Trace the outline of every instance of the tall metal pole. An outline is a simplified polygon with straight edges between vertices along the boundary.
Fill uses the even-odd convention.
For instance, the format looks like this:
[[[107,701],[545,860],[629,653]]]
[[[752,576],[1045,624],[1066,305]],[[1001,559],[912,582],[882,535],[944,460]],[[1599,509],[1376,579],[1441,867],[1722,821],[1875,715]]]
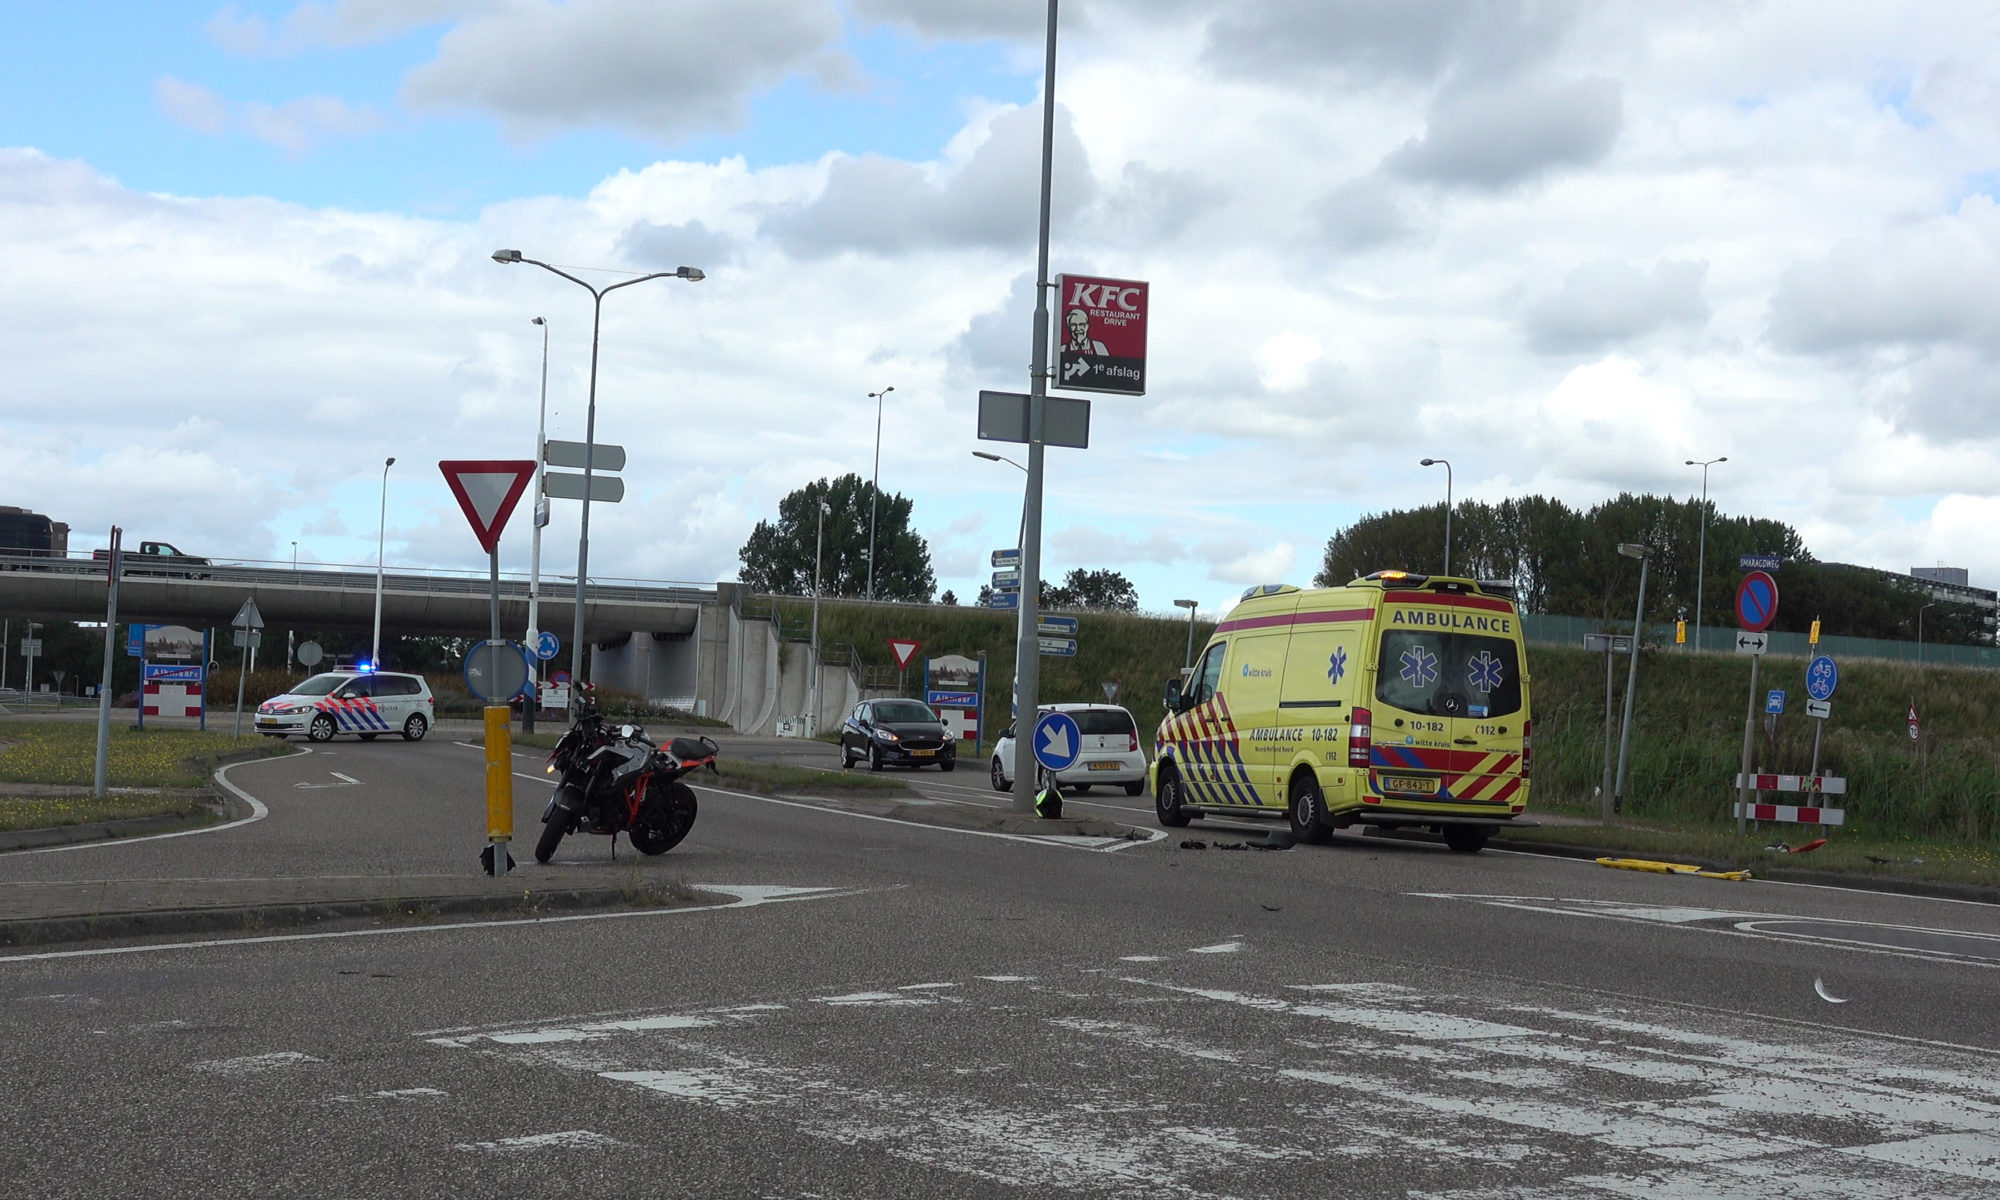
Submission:
[[[108,759],[116,627],[122,559],[122,529],[113,525],[110,532],[107,584],[107,611],[104,640],[104,658],[100,685],[94,771],[94,796],[103,797],[107,791]],[[141,684],[140,709],[144,710],[143,678]]]
[[[1614,691],[1614,660],[1610,640],[1606,638],[1604,653],[1605,677],[1604,739],[1602,777],[1600,788],[1600,800],[1601,820],[1608,825],[1613,815],[1614,778],[1613,735]]]
[[[531,543],[531,571],[526,642],[531,654],[531,696],[524,704],[524,732],[533,733],[540,699],[541,656],[533,651],[539,636],[539,578],[542,532],[548,521],[548,501],[543,492],[543,476],[546,451],[546,408],[549,332],[545,317],[532,317],[532,323],[542,327],[544,334],[538,426]]]
[[[816,531],[811,640],[810,640],[813,663],[812,679],[813,707],[809,717],[807,735],[815,737],[823,705],[823,696],[821,686],[822,659],[819,638],[819,613],[821,589],[821,561],[824,517],[830,509],[824,498],[816,499]]]
[[[1650,560],[1650,556],[1641,559],[1641,569],[1638,604],[1635,619],[1627,688],[1624,700],[1624,709],[1613,804],[1614,811],[1622,811],[1622,801],[1627,779],[1627,768],[1636,686],[1636,671],[1641,638],[1646,580]]]
[[[1034,812],[1037,772],[1032,733],[1039,714],[1039,668],[1038,619],[1045,446],[1044,429],[1050,334],[1048,305],[1054,111],[1058,12],[1058,0],[1048,0],[1047,15],[1037,269],[1030,396],[1028,462],[1021,544],[1021,594],[1017,629],[1016,670],[1017,702],[1013,809],[1021,814]]]
[[[1705,537],[1708,512],[1708,470],[1710,466],[1727,461],[1727,455],[1704,461],[1686,460],[1685,465],[1697,465],[1701,467],[1703,480],[1702,487],[1701,518],[1696,586],[1697,596],[1697,616],[1695,636],[1690,650],[1698,652],[1701,648],[1701,633],[1703,626],[1703,597],[1705,589]]]
[[[1752,655],[1749,696],[1746,706],[1743,743],[1740,760],[1736,827],[1739,837],[1746,832],[1747,816],[1751,799],[1751,778],[1757,684],[1761,655]]]
[[[875,444],[873,475],[871,481],[871,508],[870,531],[865,596],[869,601],[874,599],[873,585],[876,551],[877,509],[879,502],[879,467],[884,396],[895,389],[892,384],[868,395],[878,400],[878,415]]]
[[[1449,460],[1438,458],[1425,458],[1420,461],[1421,466],[1444,465],[1447,471],[1447,485],[1444,528],[1445,536],[1443,569],[1441,573],[1446,576],[1450,575],[1451,525],[1452,507],[1452,466]]]
[[[1918,652],[1917,659],[1919,666],[1924,664],[1924,615],[1928,608],[1935,606],[1934,602],[1920,606],[1917,631],[1917,648]]]
[[[597,383],[601,305],[604,293],[593,288],[593,322],[588,394],[584,467],[577,571],[574,586],[571,668],[572,703],[584,681],[584,650],[585,600],[587,581],[588,535],[592,502],[591,485],[594,463],[595,392]]]
[[[375,590],[373,627],[370,662],[371,669],[379,669],[381,665],[379,649],[383,595],[383,570],[386,518],[386,482],[388,471],[397,459],[390,455],[385,461],[383,471],[380,515],[378,523],[378,566]]]

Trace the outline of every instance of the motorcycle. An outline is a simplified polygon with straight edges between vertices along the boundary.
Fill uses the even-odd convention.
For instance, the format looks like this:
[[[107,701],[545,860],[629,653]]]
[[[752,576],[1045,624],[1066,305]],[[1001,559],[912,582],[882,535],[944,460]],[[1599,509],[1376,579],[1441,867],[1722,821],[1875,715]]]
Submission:
[[[543,814],[544,827],[534,851],[537,863],[547,863],[564,837],[576,831],[612,836],[614,857],[617,835],[624,831],[632,845],[648,856],[664,853],[683,841],[697,817],[697,797],[682,777],[705,766],[712,772],[720,748],[709,737],[677,737],[663,749],[647,738],[642,728],[629,724],[609,725],[593,712],[580,715],[549,757],[546,773],[558,776],[558,784]]]

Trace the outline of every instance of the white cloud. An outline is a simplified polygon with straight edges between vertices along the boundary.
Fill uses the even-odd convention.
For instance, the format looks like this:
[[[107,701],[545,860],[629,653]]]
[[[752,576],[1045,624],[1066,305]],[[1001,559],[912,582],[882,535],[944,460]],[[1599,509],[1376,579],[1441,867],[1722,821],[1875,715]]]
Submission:
[[[1616,140],[1623,121],[1621,88],[1614,80],[1589,79],[1454,90],[1441,94],[1429,114],[1424,136],[1409,140],[1383,163],[1395,173],[1422,181],[1455,186],[1501,188],[1533,179],[1558,168],[1588,166],[1606,157]]]
[[[216,92],[204,86],[180,80],[170,76],[163,76],[155,81],[155,99],[163,114],[176,123],[196,131],[213,135],[226,132],[231,120],[228,105]]]
[[[1706,266],[1701,263],[1661,261],[1649,275],[1626,262],[1598,260],[1572,268],[1558,288],[1530,303],[1525,313],[1525,328],[1530,346],[1544,354],[1597,349],[1643,336],[1669,326],[1700,326],[1710,314],[1701,292]]]
[[[351,105],[336,97],[321,95],[301,97],[276,105],[260,102],[248,102],[232,105],[208,87],[164,76],[155,82],[155,100],[164,115],[174,122],[208,135],[223,135],[235,129],[296,156],[329,137],[353,137],[372,131],[385,123],[381,115],[366,105]]]

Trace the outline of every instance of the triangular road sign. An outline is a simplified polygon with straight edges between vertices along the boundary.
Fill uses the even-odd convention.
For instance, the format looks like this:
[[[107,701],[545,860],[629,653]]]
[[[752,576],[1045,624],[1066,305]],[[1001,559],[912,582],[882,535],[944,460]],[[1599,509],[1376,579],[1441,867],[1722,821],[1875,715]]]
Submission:
[[[246,599],[232,623],[232,627],[246,629],[263,629],[264,623],[253,596]]]
[[[447,460],[439,462],[440,469],[483,548],[491,554],[497,547],[499,538],[515,506],[533,476],[536,466],[534,460]]]
[[[888,644],[895,656],[899,669],[906,669],[914,655],[921,647],[921,642],[914,640],[893,638],[888,640]]]

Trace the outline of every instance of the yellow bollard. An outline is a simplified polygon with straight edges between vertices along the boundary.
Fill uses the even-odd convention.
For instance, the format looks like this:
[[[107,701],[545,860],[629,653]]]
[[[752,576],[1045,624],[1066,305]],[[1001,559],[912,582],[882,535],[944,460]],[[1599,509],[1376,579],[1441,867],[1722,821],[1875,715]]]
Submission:
[[[513,814],[511,752],[511,709],[505,706],[487,706],[484,711],[487,816],[489,844],[491,848],[492,875],[507,874],[507,845],[513,833]]]

